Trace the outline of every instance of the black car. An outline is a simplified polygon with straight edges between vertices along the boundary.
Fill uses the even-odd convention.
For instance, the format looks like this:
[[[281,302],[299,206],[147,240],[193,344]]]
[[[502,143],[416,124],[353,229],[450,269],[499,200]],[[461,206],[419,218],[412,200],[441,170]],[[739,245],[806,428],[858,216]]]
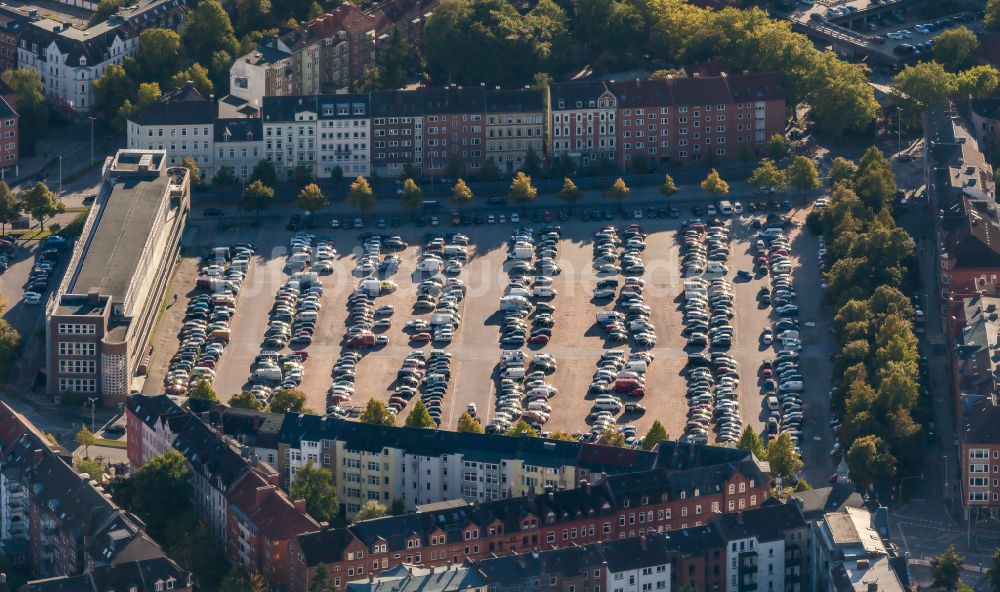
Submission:
[[[203,211],[203,216],[210,217],[215,217],[224,215],[224,211],[219,208],[210,207],[212,208],[205,208]]]
[[[700,216],[704,213],[703,212],[702,208],[698,206],[694,206],[693,208],[692,206],[692,214],[695,216]]]

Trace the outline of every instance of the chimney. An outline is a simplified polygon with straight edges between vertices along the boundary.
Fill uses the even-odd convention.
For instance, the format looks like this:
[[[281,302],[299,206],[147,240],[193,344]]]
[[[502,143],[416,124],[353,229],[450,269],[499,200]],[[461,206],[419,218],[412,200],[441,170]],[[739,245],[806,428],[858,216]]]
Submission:
[[[100,298],[100,292],[98,287],[92,287],[88,289],[87,300],[88,304],[94,306],[98,305]]]
[[[370,584],[371,583],[374,581],[374,574],[373,572],[369,572],[369,576],[368,580]]]
[[[737,515],[737,522],[740,526],[744,524],[744,517],[743,512],[738,512]]]
[[[867,592],[877,592],[878,590],[878,583],[876,582],[870,582],[868,583],[867,584]]]
[[[292,503],[297,512],[306,513],[306,501],[303,499],[297,499],[292,501]]]
[[[649,550],[648,549],[648,543],[647,536],[644,534],[640,536],[640,544],[643,551]]]

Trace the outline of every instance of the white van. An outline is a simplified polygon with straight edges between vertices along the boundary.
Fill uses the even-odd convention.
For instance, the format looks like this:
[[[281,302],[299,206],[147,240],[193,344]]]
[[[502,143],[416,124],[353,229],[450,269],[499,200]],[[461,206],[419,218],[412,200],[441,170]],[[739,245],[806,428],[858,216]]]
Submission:
[[[525,369],[522,367],[513,367],[505,369],[501,375],[503,379],[504,378],[518,380],[523,380],[525,376]]]
[[[724,215],[729,216],[733,213],[733,208],[730,202],[726,200],[722,200],[719,205],[719,212]]]
[[[766,398],[766,402],[767,406],[770,410],[777,410],[779,407],[779,403],[777,397],[771,395]]]
[[[556,289],[550,286],[535,286],[532,291],[532,297],[543,297],[547,298],[556,296],[558,292]]]
[[[616,412],[620,411],[622,407],[621,403],[616,400],[612,399],[608,399],[604,400],[598,399],[594,405],[594,409],[601,411],[609,411]]]
[[[713,274],[728,274],[728,267],[723,263],[719,261],[708,261],[706,265],[706,272]]]
[[[296,320],[307,320],[305,321],[313,320],[313,321],[318,319],[318,311],[303,311],[296,314]]]
[[[777,237],[783,235],[783,230],[779,228],[774,227],[770,227],[759,231],[758,235],[763,238],[772,239]]]

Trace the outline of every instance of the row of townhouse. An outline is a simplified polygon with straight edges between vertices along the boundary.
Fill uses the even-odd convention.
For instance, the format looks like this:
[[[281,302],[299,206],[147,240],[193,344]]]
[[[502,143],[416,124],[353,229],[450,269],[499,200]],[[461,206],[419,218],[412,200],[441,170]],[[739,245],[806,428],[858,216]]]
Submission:
[[[469,561],[482,561],[497,555],[524,554],[543,549],[571,547],[701,526],[717,521],[727,514],[735,515],[761,507],[767,499],[767,477],[754,466],[730,465],[674,471],[660,469],[608,477],[599,485],[586,485],[573,489],[474,504],[458,501],[431,505],[415,513],[359,522],[346,528],[321,530],[300,535],[292,543],[291,592],[307,591],[317,568],[323,566],[337,590],[353,578],[377,577],[382,571],[403,564],[418,564],[439,568]],[[734,535],[737,550],[747,551],[748,536]],[[719,566],[718,580],[729,581],[731,569]]]
[[[293,500],[281,489],[279,475],[271,466],[253,455],[251,451],[216,430],[166,396],[149,397],[138,395],[129,399],[127,407],[128,457],[131,466],[136,469],[166,450],[176,449],[186,458],[191,471],[194,499],[202,518],[209,524],[218,544],[224,548],[230,561],[250,573],[260,572],[273,586],[289,581],[289,543],[292,538],[302,532],[318,529],[322,526],[308,514],[303,500]]]
[[[46,435],[5,403],[0,402],[0,515],[2,522],[0,533],[0,550],[17,564],[26,564],[33,578],[20,590],[28,592],[163,592],[167,590],[191,591],[193,586],[191,575],[166,556],[162,549],[146,534],[141,523],[130,514],[116,506],[108,494],[87,475],[79,473],[72,467],[72,457],[66,450],[50,443]]]
[[[385,0],[363,10],[354,4],[346,3],[286,34],[264,38],[255,50],[237,59],[230,68],[230,91],[232,96],[256,108],[262,107],[264,97],[348,92],[367,70],[377,66],[379,53],[394,41],[413,47],[418,46],[424,25],[440,0]]]
[[[524,592],[670,592],[687,588],[701,591],[866,592],[902,592],[910,588],[905,559],[879,532],[879,514],[853,507],[809,517],[795,503],[785,504],[773,499],[756,509],[720,516],[707,525],[634,537],[492,557],[476,562],[440,567],[403,564],[380,571],[378,575],[346,582],[347,592]]]
[[[45,98],[57,109],[76,114],[87,113],[94,104],[93,81],[99,78],[109,65],[124,65],[125,58],[137,50],[139,33],[153,27],[176,29],[180,26],[190,9],[189,0],[140,0],[135,3],[119,9],[105,21],[83,29],[45,17],[39,17],[36,10],[27,12],[5,7],[0,12],[0,22],[7,21],[4,30],[9,33],[0,35],[0,55],[4,56],[1,61],[7,66],[35,70],[40,74]],[[11,41],[16,43],[13,62],[7,55]]]
[[[971,100],[960,104],[951,103],[925,113],[923,119],[926,150],[924,164],[928,200],[935,217],[937,253],[937,290],[941,307],[938,311],[948,342],[951,393],[956,411],[956,432],[959,437],[957,467],[961,476],[957,491],[967,516],[1000,514],[1000,408],[997,403],[1000,392],[1000,357],[996,353],[1000,343],[1000,233],[993,172],[983,151],[996,149],[996,127],[1000,125],[994,101]]]
[[[769,137],[785,129],[785,97],[778,75],[765,73],[619,82],[559,82],[546,89],[510,89],[454,86],[353,94],[264,96],[260,103],[261,135],[242,136],[247,142],[243,164],[233,162],[233,151],[214,145],[220,134],[197,133],[225,120],[204,96],[200,108],[173,109],[182,102],[192,102],[193,96],[168,96],[130,116],[128,126],[128,147],[167,150],[173,161],[192,156],[207,177],[223,166],[243,166],[237,176],[261,159],[269,160],[283,178],[290,178],[295,167],[304,167],[318,178],[328,178],[336,168],[349,177],[373,175],[398,176],[411,167],[430,177],[443,175],[453,160],[459,159],[469,173],[476,173],[490,160],[504,176],[522,169],[529,154],[573,159],[585,167],[605,162],[624,170],[641,158],[645,169],[675,162],[731,159],[759,155]]]

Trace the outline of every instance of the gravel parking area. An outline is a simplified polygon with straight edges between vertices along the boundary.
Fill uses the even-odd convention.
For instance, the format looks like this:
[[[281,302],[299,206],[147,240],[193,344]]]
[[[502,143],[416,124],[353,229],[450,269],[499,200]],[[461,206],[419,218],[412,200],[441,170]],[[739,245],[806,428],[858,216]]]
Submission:
[[[436,345],[452,354],[452,377],[442,405],[442,427],[453,428],[468,403],[475,403],[484,425],[493,413],[495,383],[491,378],[500,356],[498,303],[508,282],[503,263],[507,255],[507,241],[516,225],[414,227],[407,219],[400,228],[353,230],[322,228],[309,231],[319,237],[330,237],[338,253],[333,274],[321,276],[324,288],[321,308],[300,388],[306,392],[310,409],[324,411],[333,367],[341,352],[348,314],[347,299],[359,279],[352,274],[362,231],[400,235],[410,246],[397,254],[403,259],[398,271],[390,277],[399,289],[375,300],[376,306],[391,304],[395,309],[385,346],[368,350],[357,365],[355,390],[350,405],[362,409],[370,398],[389,400],[397,373],[406,355],[417,348],[429,353],[431,344],[412,344],[403,327],[412,317],[420,275],[414,273],[426,232],[462,232],[470,236],[469,261],[459,276],[468,290],[459,307],[462,321],[451,344]],[[563,222],[557,257],[562,270],[552,284],[559,294],[547,301],[554,307],[552,338],[546,346],[530,344],[523,348],[528,354],[543,352],[555,357],[558,369],[545,379],[559,390],[545,431],[588,432],[585,420],[593,402],[585,398],[598,358],[608,349],[631,350],[632,342],[611,345],[596,322],[597,312],[612,308],[613,302],[592,299],[597,278],[592,268],[592,240],[602,223],[575,219]],[[619,423],[636,424],[640,435],[658,418],[674,438],[682,434],[686,420],[685,378],[680,373],[686,362],[681,311],[683,286],[679,273],[680,256],[676,233],[690,209],[684,207],[680,219],[636,219],[646,233],[644,296],[658,340],[646,376],[645,414],[619,416]],[[231,338],[218,366],[214,387],[224,400],[242,390],[266,329],[275,291],[288,277],[283,269],[290,232],[280,228],[241,228],[221,231],[216,222],[199,220],[192,254],[205,247],[248,240],[258,246],[233,317]],[[736,280],[737,270],[753,270],[752,231],[747,216],[731,219],[731,255],[728,278],[734,284],[735,335],[731,351],[738,361],[740,374],[740,411],[744,422],[761,430],[765,417],[757,378],[761,362],[774,354],[760,342],[761,331],[771,322],[770,309],[759,305],[755,295],[768,277]],[[804,450],[815,459],[826,458],[831,443],[826,398],[832,341],[823,324],[814,328],[803,327],[803,373],[810,377],[804,397],[811,412],[806,414]],[[147,386],[160,387],[166,363],[177,346],[176,335],[197,270],[197,260],[187,257],[178,265],[166,311],[158,324]],[[801,323],[818,320],[821,297],[816,260],[816,239],[801,232],[805,211],[795,213],[797,225],[790,232]],[[544,223],[519,223],[540,230]],[[627,223],[618,217],[613,222],[618,228]]]

